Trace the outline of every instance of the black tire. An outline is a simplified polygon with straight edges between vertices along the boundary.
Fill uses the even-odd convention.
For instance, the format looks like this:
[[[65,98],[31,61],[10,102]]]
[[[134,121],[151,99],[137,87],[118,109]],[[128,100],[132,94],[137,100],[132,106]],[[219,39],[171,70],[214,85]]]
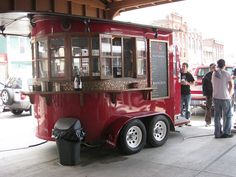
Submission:
[[[13,103],[14,97],[13,91],[9,89],[3,89],[1,93],[1,97],[2,97],[3,104],[7,105],[11,105]]]
[[[33,105],[31,105],[28,111],[29,111],[29,114],[32,115],[32,108],[33,110],[32,106]]]
[[[3,112],[5,107],[2,101],[1,96],[0,98],[0,112]]]
[[[170,127],[169,122],[166,116],[162,115],[159,115],[152,118],[149,123],[148,130],[148,144],[153,147],[156,147],[161,146],[167,141],[169,133]]]
[[[143,148],[146,143],[146,135],[147,137],[146,129],[144,125],[141,120],[136,119],[129,122],[123,127],[119,135],[119,139],[118,146],[120,150],[124,153],[128,155],[137,153],[138,152]]]
[[[15,115],[21,115],[23,111],[23,110],[14,109],[10,111]]]

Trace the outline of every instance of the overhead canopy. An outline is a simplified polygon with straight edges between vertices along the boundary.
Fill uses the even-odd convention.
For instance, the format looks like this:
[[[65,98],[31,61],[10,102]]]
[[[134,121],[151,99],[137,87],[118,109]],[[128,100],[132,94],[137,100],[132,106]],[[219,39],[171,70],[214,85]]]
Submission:
[[[121,12],[127,11],[135,9],[153,6],[180,1],[183,0],[11,0],[7,1],[0,1],[0,34],[5,35],[16,35],[29,36],[31,29],[31,19],[32,15],[37,14],[58,14],[68,16],[81,16],[97,18],[104,19],[112,19]]]
[[[0,33],[3,35],[16,35],[25,36],[29,36],[30,32],[31,32],[31,26],[29,18],[27,17],[27,13],[0,13]]]
[[[106,9],[108,10],[108,14],[110,18],[112,18],[119,14],[121,12],[137,9],[147,7],[159,5],[164,4],[171,3],[179,1],[183,1],[181,0],[100,0],[103,1],[106,5],[107,3]]]

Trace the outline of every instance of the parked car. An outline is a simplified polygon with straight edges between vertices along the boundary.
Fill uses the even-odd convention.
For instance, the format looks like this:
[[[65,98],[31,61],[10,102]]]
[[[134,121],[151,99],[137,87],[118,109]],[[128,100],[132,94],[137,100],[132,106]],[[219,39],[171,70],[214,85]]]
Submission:
[[[32,85],[32,79],[19,78],[15,77],[10,77],[6,82],[3,89],[2,88],[1,95],[2,101],[5,106],[9,108],[12,113],[16,115],[20,115],[23,111],[29,111],[31,115],[32,111],[31,108],[31,104],[28,96],[22,94],[22,91],[27,91],[29,90],[29,86]]]
[[[206,104],[205,101],[205,96],[203,96],[202,87],[202,79],[205,74],[210,71],[209,68],[209,66],[199,66],[194,70],[194,74],[195,81],[194,85],[191,86],[191,106],[195,107],[199,106],[205,109]],[[233,70],[234,66],[226,66],[225,69],[231,74]]]
[[[5,104],[4,106],[1,96],[1,93],[0,95],[0,112],[3,112],[5,108]],[[1,92],[5,87],[4,83],[2,82],[0,82],[0,94]]]

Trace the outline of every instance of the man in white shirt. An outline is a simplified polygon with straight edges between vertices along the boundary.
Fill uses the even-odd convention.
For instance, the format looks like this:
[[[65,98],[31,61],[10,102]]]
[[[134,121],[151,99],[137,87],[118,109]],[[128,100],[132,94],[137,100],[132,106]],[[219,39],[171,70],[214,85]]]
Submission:
[[[232,120],[231,103],[231,97],[233,92],[233,88],[231,76],[225,69],[224,71],[225,64],[225,60],[221,59],[217,61],[217,65],[218,69],[212,74],[213,97],[214,103],[214,115],[215,129],[215,133],[214,131],[215,138],[229,138],[233,136],[231,133]],[[224,119],[223,129],[222,131],[221,118],[222,114]]]

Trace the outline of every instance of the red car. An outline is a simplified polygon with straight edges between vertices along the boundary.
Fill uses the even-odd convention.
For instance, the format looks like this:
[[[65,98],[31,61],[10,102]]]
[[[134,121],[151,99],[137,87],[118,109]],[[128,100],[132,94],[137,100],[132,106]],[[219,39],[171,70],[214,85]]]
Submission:
[[[197,67],[194,72],[195,84],[191,86],[191,106],[199,106],[205,109],[205,96],[203,96],[202,87],[202,79],[205,74],[210,71],[209,68],[209,66],[205,66],[203,65],[198,67]],[[231,74],[233,70],[234,67],[232,66],[226,66],[226,68],[225,69]]]

